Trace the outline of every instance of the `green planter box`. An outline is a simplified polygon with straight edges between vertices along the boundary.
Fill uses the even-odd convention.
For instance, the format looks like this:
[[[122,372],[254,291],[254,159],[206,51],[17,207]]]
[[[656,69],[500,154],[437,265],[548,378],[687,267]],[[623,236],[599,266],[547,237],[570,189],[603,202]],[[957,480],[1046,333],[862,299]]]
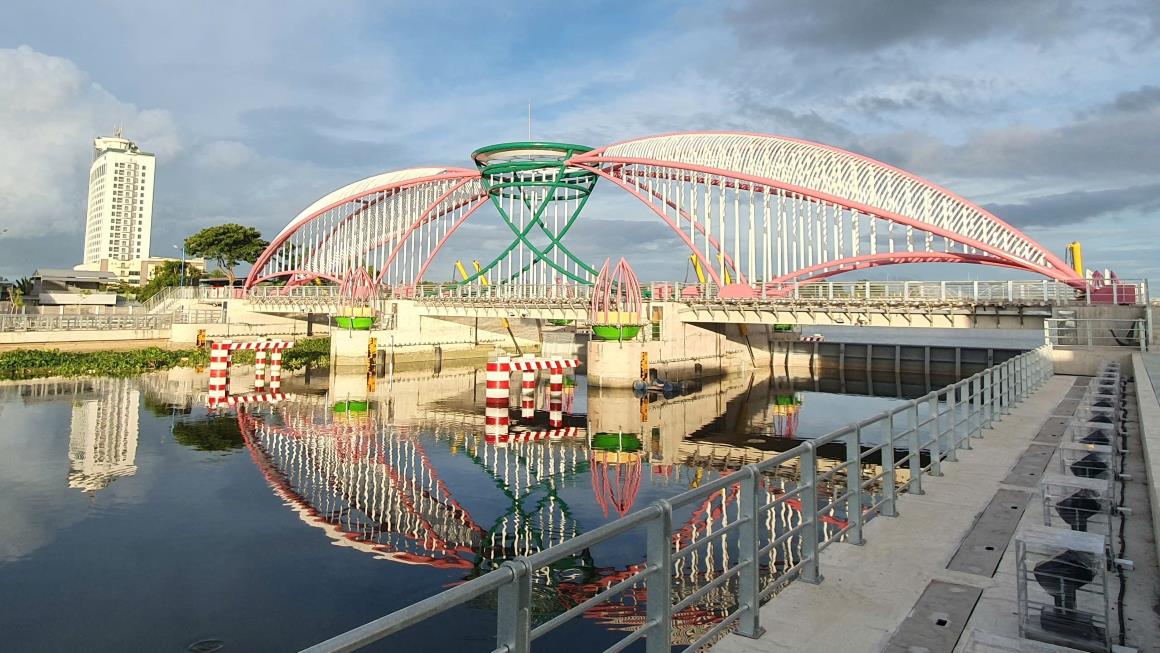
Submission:
[[[643,445],[639,438],[636,434],[629,434],[600,432],[593,435],[590,442],[590,448],[606,451],[613,451],[636,452],[643,449]]]
[[[368,411],[369,402],[365,401],[342,401],[335,404],[333,408],[333,412],[340,413],[354,412],[359,413]]]
[[[371,330],[374,319],[373,317],[363,317],[335,316],[335,324],[340,328],[358,330]]]
[[[594,336],[601,340],[629,340],[635,337],[640,333],[641,325],[593,325],[592,329]]]

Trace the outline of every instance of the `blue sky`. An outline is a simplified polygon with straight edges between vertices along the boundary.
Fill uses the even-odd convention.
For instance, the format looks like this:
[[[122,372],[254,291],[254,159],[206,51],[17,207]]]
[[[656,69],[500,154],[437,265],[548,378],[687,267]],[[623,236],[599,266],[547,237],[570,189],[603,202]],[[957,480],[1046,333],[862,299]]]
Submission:
[[[4,2],[0,15],[0,227],[0,275],[12,277],[80,262],[90,138],[119,126],[159,157],[152,252],[164,255],[189,232],[227,220],[251,224],[272,235],[302,207],[340,184],[385,170],[423,164],[468,165],[468,152],[481,145],[524,137],[526,102],[534,101],[536,137],[598,145],[635,136],[685,129],[738,129],[818,140],[876,157],[931,179],[993,209],[1058,253],[1069,240],[1082,239],[1090,265],[1114,268],[1125,278],[1160,274],[1154,240],[1160,197],[1160,2],[1119,0],[1100,2],[890,0],[878,2],[802,3],[780,0],[717,2],[457,3],[79,2]],[[626,254],[644,277],[680,278],[685,268],[664,228],[649,213],[606,188],[573,233],[589,256]],[[889,272],[899,278],[995,274],[977,268],[925,269],[909,266]],[[501,243],[501,233],[475,233],[482,247]]]

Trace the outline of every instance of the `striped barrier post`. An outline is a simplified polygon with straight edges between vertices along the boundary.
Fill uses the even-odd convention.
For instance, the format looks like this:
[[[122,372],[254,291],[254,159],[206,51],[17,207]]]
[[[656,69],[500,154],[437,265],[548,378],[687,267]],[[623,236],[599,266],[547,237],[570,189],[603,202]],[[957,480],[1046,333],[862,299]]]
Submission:
[[[496,360],[487,362],[485,378],[486,385],[485,396],[485,441],[494,444],[500,443],[507,438],[509,430],[510,372],[509,363],[510,359],[506,356],[499,356]]]
[[[534,369],[526,368],[521,372],[521,420],[526,422],[534,419],[535,409],[535,397],[536,377],[537,373]],[[526,363],[534,363],[536,357],[532,354],[526,354],[522,357]]]
[[[210,354],[208,392],[208,398],[207,403],[210,408],[214,408],[219,404],[225,402],[229,394],[229,378],[232,355],[231,341],[215,341],[210,343]]]
[[[555,429],[563,426],[563,367],[551,367],[549,375],[549,393],[548,397],[549,419],[549,427]]]
[[[256,350],[255,354],[254,375],[255,373],[254,384],[255,390],[262,389],[265,385],[266,356],[267,352],[264,350]]]
[[[273,392],[277,393],[280,389],[283,349],[273,349],[270,353],[270,363],[268,372],[269,376],[269,389]]]

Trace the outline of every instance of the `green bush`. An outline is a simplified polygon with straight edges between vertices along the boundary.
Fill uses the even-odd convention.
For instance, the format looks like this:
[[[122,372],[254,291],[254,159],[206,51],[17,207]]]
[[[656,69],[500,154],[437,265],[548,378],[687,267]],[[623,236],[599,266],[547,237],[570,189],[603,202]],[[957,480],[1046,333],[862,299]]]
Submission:
[[[181,366],[206,366],[209,361],[208,350],[187,349],[173,350],[150,347],[137,350],[89,352],[65,352],[58,350],[17,350],[0,353],[0,379],[23,379],[52,376],[97,376],[124,377]],[[325,365],[329,363],[330,338],[303,339],[283,354],[283,369],[290,371],[300,369],[308,364]],[[253,351],[239,351],[234,354],[234,362],[240,364],[252,364],[254,360]]]

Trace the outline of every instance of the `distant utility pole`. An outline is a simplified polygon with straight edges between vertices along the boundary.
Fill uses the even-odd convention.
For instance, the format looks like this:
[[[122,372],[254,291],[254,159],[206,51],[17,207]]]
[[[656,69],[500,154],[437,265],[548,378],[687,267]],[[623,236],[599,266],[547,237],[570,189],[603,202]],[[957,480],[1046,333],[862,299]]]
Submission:
[[[527,125],[528,133],[527,138],[529,142],[532,141],[532,103],[529,99],[528,106],[528,120]]]

